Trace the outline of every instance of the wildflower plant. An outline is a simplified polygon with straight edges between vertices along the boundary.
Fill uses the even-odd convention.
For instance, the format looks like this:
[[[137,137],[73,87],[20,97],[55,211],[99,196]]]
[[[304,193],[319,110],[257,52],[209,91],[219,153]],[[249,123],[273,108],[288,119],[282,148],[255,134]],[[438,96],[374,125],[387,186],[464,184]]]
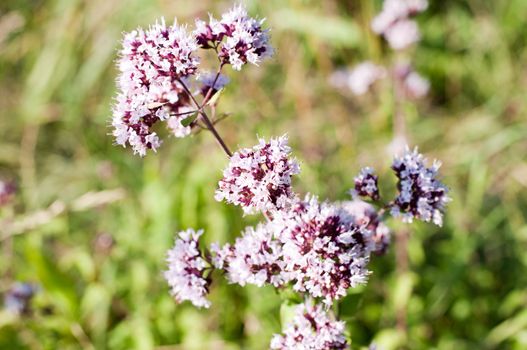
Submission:
[[[295,308],[293,318],[284,327],[283,333],[274,336],[270,344],[271,349],[347,349],[349,342],[345,330],[345,324],[331,308],[353,288],[366,283],[372,272],[368,267],[372,254],[381,255],[389,248],[390,230],[385,222],[388,214],[407,222],[420,220],[441,225],[448,191],[438,178],[439,162],[429,168],[424,157],[415,150],[396,156],[391,166],[398,181],[396,199],[385,201],[378,185],[378,177],[372,168],[363,168],[355,179],[349,202],[322,200],[311,194],[302,195],[294,191],[293,176],[300,173],[300,164],[293,158],[287,135],[269,139],[260,138],[255,146],[232,152],[215,128],[215,96],[229,83],[223,67],[230,65],[237,72],[247,64],[258,65],[273,54],[268,29],[264,29],[264,21],[250,17],[242,5],[237,5],[217,19],[210,15],[208,21],[196,20],[194,29],[176,23],[168,26],[161,20],[147,30],[139,29],[125,35],[119,61],[118,94],[114,108],[112,123],[116,143],[125,147],[129,144],[135,153],[143,156],[159,147],[162,141],[153,129],[154,124],[164,124],[177,137],[185,137],[197,128],[210,131],[228,157],[228,162],[215,194],[215,200],[240,207],[244,214],[261,214],[264,221],[254,227],[247,227],[234,242],[203,247],[199,241],[204,231],[189,229],[179,232],[172,248],[167,252],[165,277],[176,302],[189,301],[197,307],[210,308],[211,304],[207,297],[212,281],[212,270],[220,271],[230,283],[242,286],[249,284],[260,286],[269,285],[280,290],[290,290],[304,301]],[[397,9],[398,16],[383,19],[386,31],[422,9],[424,3],[415,1],[412,6]],[[203,51],[212,51],[217,57],[218,66],[215,74],[201,68],[199,55]],[[375,74],[366,72],[367,82],[356,88],[363,92],[376,76],[384,75],[384,70],[376,67]]]

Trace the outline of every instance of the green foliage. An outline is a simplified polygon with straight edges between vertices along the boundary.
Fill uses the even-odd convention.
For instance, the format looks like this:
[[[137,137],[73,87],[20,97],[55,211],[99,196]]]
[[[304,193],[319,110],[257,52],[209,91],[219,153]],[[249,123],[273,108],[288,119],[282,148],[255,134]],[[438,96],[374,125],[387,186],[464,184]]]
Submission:
[[[280,308],[281,296],[271,288],[238,288],[216,278],[211,290],[212,309],[203,311],[173,303],[162,275],[165,251],[171,246],[175,231],[189,227],[205,228],[207,243],[232,241],[245,225],[253,224],[258,218],[242,217],[241,211],[213,201],[213,193],[226,159],[209,134],[202,133],[183,140],[167,139],[158,153],[139,160],[130,150],[113,146],[108,126],[116,73],[113,64],[122,31],[147,25],[159,16],[191,21],[194,16],[220,12],[230,3],[210,1],[5,0],[0,3],[0,177],[14,179],[20,187],[14,205],[0,211],[0,238],[12,231],[11,222],[35,222],[39,209],[49,214],[41,224],[24,226],[15,236],[2,240],[0,255],[0,290],[3,294],[15,280],[34,282],[42,287],[32,303],[32,313],[19,317],[0,310],[0,349],[265,349],[273,333],[280,330],[280,317],[287,317],[287,308]],[[527,194],[526,51],[525,1],[460,0],[456,1],[431,1],[431,8],[419,18],[425,39],[415,51],[416,67],[433,82],[429,99],[406,110],[411,139],[428,157],[442,159],[444,180],[451,188],[453,197],[443,229],[416,223],[408,239],[408,268],[397,264],[393,245],[386,256],[372,259],[370,284],[350,293],[339,306],[356,350],[375,341],[381,349],[526,349],[527,345],[527,253]],[[390,53],[368,29],[368,22],[380,2],[327,0],[252,2],[251,11],[268,18],[277,54],[271,61],[235,74],[219,100],[219,111],[231,114],[217,126],[231,147],[253,145],[257,134],[266,137],[288,133],[296,156],[302,161],[302,172],[294,185],[303,193],[310,191],[324,198],[344,199],[356,173],[365,165],[374,166],[382,175],[382,185],[394,180],[389,176],[392,106],[387,88],[376,97],[356,98],[339,94],[328,85],[327,76],[339,65],[352,65],[364,59],[388,61]],[[104,205],[91,205],[89,193],[121,188],[122,196],[112,197],[103,191]],[[401,314],[406,315],[407,330],[398,326]],[[404,226],[389,222],[400,233]]]

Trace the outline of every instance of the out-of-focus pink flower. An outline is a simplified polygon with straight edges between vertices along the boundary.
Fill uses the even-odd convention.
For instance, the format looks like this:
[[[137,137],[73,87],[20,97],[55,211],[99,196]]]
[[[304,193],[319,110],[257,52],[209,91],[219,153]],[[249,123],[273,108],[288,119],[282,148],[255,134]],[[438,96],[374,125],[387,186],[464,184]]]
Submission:
[[[416,22],[409,18],[425,10],[428,6],[427,0],[385,0],[383,4],[383,9],[372,21],[371,26],[373,31],[379,35],[383,35],[390,45],[395,50],[401,50],[407,48],[416,42],[420,40],[420,33]]]
[[[367,61],[359,64],[350,70],[343,70],[337,71],[330,76],[330,83],[337,88],[348,89],[355,95],[362,95],[369,91],[372,85],[377,81],[384,78],[386,75],[386,70],[381,66],[375,64],[369,61]]]
[[[398,21],[387,29],[384,34],[385,37],[390,46],[395,50],[401,50],[407,48],[420,40],[421,37],[418,25],[414,20],[402,20]]]

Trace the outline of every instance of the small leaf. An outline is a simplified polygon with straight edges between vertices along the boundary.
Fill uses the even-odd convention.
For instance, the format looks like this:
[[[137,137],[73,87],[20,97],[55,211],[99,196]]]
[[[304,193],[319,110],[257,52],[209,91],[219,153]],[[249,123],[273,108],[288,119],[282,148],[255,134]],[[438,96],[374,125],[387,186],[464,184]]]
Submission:
[[[222,88],[216,92],[209,100],[207,103],[208,106],[211,106],[216,104],[221,95],[224,90],[224,88]]]

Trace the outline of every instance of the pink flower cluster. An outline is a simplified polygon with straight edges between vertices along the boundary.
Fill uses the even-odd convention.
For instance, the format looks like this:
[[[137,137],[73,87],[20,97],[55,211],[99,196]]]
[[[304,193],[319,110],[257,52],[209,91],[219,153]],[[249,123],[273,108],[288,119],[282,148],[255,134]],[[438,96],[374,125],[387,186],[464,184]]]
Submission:
[[[240,70],[242,66],[249,62],[257,66],[262,59],[272,56],[273,52],[273,48],[269,45],[269,37],[268,30],[263,30],[262,26],[265,20],[263,19],[259,20],[249,17],[246,10],[242,5],[238,5],[223,15],[220,21],[210,15],[209,22],[197,20],[195,34],[199,45],[203,48],[216,50],[223,64],[230,64],[236,70]]]
[[[286,325],[283,334],[275,334],[271,341],[270,349],[275,350],[295,350],[299,349],[306,350],[340,350],[349,349],[345,335],[345,323],[341,321],[337,321],[326,312],[322,306],[309,304],[300,304],[296,308],[294,317],[290,323]]]
[[[223,200],[234,205],[241,206],[246,214],[253,214],[259,212],[272,212],[283,208],[292,198],[291,180],[292,176],[298,174],[300,170],[298,162],[290,157],[291,150],[288,144],[288,139],[286,135],[278,138],[273,138],[268,142],[263,139],[259,139],[259,144],[251,148],[242,149],[234,153],[231,158],[228,166],[223,173],[223,178],[220,182],[215,197],[219,202]]]
[[[357,224],[357,219],[341,206],[324,202],[320,204],[315,196],[307,196],[305,200],[295,200],[288,209],[276,212],[272,222],[253,228],[248,228],[232,247],[228,244],[221,248],[216,245],[212,247],[213,261],[216,267],[225,269],[230,282],[242,285],[253,284],[260,286],[269,283],[276,287],[291,282],[294,290],[308,294],[315,298],[320,298],[330,306],[334,300],[346,295],[347,289],[366,282],[369,272],[367,268],[370,253],[375,245],[370,232],[364,224]]]
[[[163,20],[145,30],[139,29],[127,34],[123,41],[123,47],[120,52],[118,85],[120,89],[114,109],[112,123],[117,144],[124,146],[128,143],[132,146],[134,152],[142,156],[146,154],[147,149],[156,150],[162,142],[152,128],[158,121],[167,121],[175,136],[182,137],[190,134],[190,128],[182,126],[181,121],[186,118],[176,115],[190,110],[189,97],[185,95],[180,81],[187,78],[196,72],[199,62],[195,54],[198,47],[193,37],[187,33],[185,28],[177,25],[167,26]]]
[[[430,82],[426,79],[416,72],[410,64],[406,62],[402,62],[395,65],[394,70],[394,74],[398,84],[402,87],[402,90],[405,96],[410,99],[419,99],[425,96],[428,92],[430,88]]]
[[[371,25],[374,32],[383,36],[394,50],[399,50],[407,48],[420,40],[420,32],[417,23],[409,18],[425,10],[428,6],[427,0],[384,0],[382,12],[375,17]]]
[[[152,127],[160,122],[165,122],[168,129],[175,137],[184,137],[190,134],[193,127],[199,125],[192,118],[201,107],[196,101],[191,90],[194,79],[199,81],[200,87],[197,92],[205,96],[210,92],[213,93],[229,82],[224,75],[201,73],[197,70],[199,65],[198,49],[207,47],[203,42],[203,28],[212,28],[198,20],[196,30],[188,31],[186,26],[181,26],[176,23],[167,26],[163,19],[146,30],[140,28],[124,35],[118,63],[119,75],[117,82],[119,90],[113,110],[112,125],[116,143],[123,146],[130,145],[135,153],[144,156],[149,149],[155,151],[161,144],[161,140]],[[261,28],[263,21],[250,18],[242,6],[238,5],[223,16],[221,21],[217,22],[211,18],[211,24],[220,39],[215,39],[218,57],[223,65],[230,64],[238,71],[245,62],[257,64],[262,59],[271,55],[273,51],[270,45],[268,32]]]
[[[373,245],[370,231],[356,224],[355,218],[340,206],[326,202],[320,203],[317,198],[309,195],[304,200],[295,202],[289,211],[278,212],[273,222],[276,237],[283,245],[283,258],[286,270],[290,275],[294,290],[307,293],[315,298],[321,298],[327,305],[331,305],[333,301],[345,296],[348,289],[366,282],[369,274],[367,266]]]
[[[167,252],[167,260],[168,270],[164,272],[164,276],[171,288],[171,293],[178,302],[189,301],[197,307],[210,307],[210,303],[206,298],[209,288],[210,280],[204,275],[209,264],[202,256],[198,241],[203,232],[202,230],[196,232],[191,229],[180,232],[175,241],[174,247]]]

